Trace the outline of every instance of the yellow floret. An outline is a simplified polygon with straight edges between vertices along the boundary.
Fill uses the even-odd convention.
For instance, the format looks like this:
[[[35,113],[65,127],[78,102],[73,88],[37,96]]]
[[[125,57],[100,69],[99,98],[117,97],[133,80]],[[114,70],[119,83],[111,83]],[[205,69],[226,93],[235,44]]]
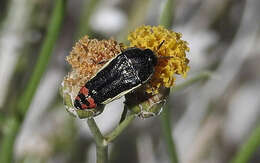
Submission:
[[[147,86],[146,92],[148,93],[157,94],[160,87],[164,87],[168,88],[174,85],[175,79],[175,74],[179,74],[186,78],[186,74],[189,69],[188,65],[189,61],[186,57],[186,53],[189,49],[186,41],[181,40],[181,34],[168,30],[161,26],[141,26],[134,31],[129,34],[128,39],[131,47],[136,47],[145,49],[147,48],[153,50],[156,54],[158,58],[158,63],[155,68],[155,72]],[[164,41],[163,45],[158,49],[159,45]],[[159,57],[161,56],[169,56],[167,57]]]

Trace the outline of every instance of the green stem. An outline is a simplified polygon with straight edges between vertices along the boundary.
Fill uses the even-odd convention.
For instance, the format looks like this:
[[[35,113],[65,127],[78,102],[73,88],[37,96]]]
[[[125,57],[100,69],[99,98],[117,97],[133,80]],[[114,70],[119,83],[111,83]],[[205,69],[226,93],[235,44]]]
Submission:
[[[171,162],[173,163],[177,163],[178,161],[177,155],[173,138],[172,137],[171,131],[172,131],[170,116],[171,114],[169,109],[167,105],[166,105],[163,112],[161,116],[161,121],[163,132],[166,142],[168,150],[170,157]],[[211,75],[211,73],[207,71],[203,72],[201,72],[201,73],[192,78],[191,78],[183,83],[172,88],[171,87],[171,92],[174,92],[182,90],[187,87],[199,81],[209,78]]]
[[[93,118],[89,118],[87,121],[89,127],[93,135],[94,139],[97,144],[97,145],[102,146],[107,145],[107,144],[104,140],[104,138],[95,121]]]
[[[131,31],[136,28],[136,26],[142,25],[146,16],[147,11],[149,7],[151,0],[136,0],[138,1],[133,1],[133,5],[132,5],[128,20],[128,23],[124,29],[117,35],[117,39],[118,41],[126,44],[127,43],[127,34]]]
[[[124,129],[132,122],[135,117],[135,115],[136,114],[132,113],[128,115],[127,115],[125,119],[109,134],[105,137],[102,134],[93,118],[89,118],[87,121],[87,123],[93,135],[94,139],[96,143],[96,149],[97,163],[106,163],[108,160],[108,143],[112,142],[117,136],[121,134]]]
[[[161,121],[163,133],[165,139],[164,139],[166,143],[169,155],[171,162],[172,163],[178,163],[178,159],[176,150],[175,145],[172,134],[172,129],[170,115],[171,115],[170,112],[168,104],[166,104],[162,113],[162,115],[160,119]]]
[[[94,139],[96,143],[96,151],[97,163],[107,163],[108,161],[108,144],[104,138],[97,125],[94,119],[93,118],[89,118],[87,121],[89,127],[93,135]]]
[[[174,0],[167,0],[166,4],[165,4],[164,8],[160,17],[159,24],[160,24],[166,27],[166,28],[170,28],[172,26],[174,18]]]
[[[77,37],[76,40],[81,37],[87,34],[90,36],[91,36],[91,32],[89,24],[90,20],[91,17],[94,12],[100,1],[101,0],[92,0],[88,1],[85,1],[83,2],[84,4],[82,12],[83,10],[83,12],[80,19],[79,27],[78,32],[76,36]]]
[[[161,123],[166,143],[168,150],[169,155],[171,162],[172,163],[178,163],[178,159],[176,151],[175,146],[174,140],[173,140],[171,132],[172,130],[170,116],[170,111],[168,107],[168,104],[166,104],[162,114],[161,117]],[[167,0],[167,1],[162,12],[159,22],[162,25],[167,28],[170,28],[172,25],[174,17],[174,7],[173,9],[174,0]]]
[[[130,114],[126,116],[125,120],[120,123],[113,131],[106,136],[105,137],[107,142],[112,142],[117,136],[121,134],[124,129],[134,120],[135,116],[135,114],[134,113],[130,113]]]
[[[232,160],[231,163],[248,163],[253,154],[258,150],[259,150],[260,146],[260,124],[258,124],[257,128],[256,128],[252,131],[251,135],[248,140],[244,143],[238,152]]]
[[[43,43],[36,65],[33,69],[34,71],[24,92],[18,100],[16,107],[17,111],[14,113],[16,113],[12,119],[14,123],[10,123],[8,132],[4,132],[2,144],[0,152],[0,162],[8,163],[12,162],[13,147],[16,137],[30,104],[41,79],[47,67],[50,58],[52,53],[51,53],[58,36],[65,13],[66,0],[56,0],[56,4],[52,14],[50,24],[47,33],[47,35]],[[9,124],[9,120],[7,120],[5,124]]]
[[[171,93],[182,90],[185,88],[186,88],[191,85],[198,82],[199,81],[208,79],[212,74],[210,74],[212,73],[208,71],[204,71],[202,72],[186,81],[176,86],[171,88]]]
[[[97,144],[96,149],[96,153],[97,161],[95,162],[100,163],[107,163],[108,161],[108,146],[98,146]]]
[[[12,162],[12,158],[13,150],[15,139],[20,127],[20,123],[17,119],[13,117],[9,117],[6,121],[3,132],[3,137],[1,147],[0,158],[0,162],[3,163],[10,163]]]
[[[172,131],[170,116],[171,114],[167,104],[166,108],[164,108],[164,110],[161,116],[161,122],[163,131],[167,146],[170,159],[172,163],[178,163],[178,159],[175,147],[175,144],[172,135],[171,131]],[[174,8],[173,10],[174,4],[174,0],[167,0],[167,1],[162,12],[160,19],[160,24],[167,28],[170,28],[172,25],[174,17]],[[197,76],[183,83],[182,84],[172,88],[171,91],[172,92],[181,90],[194,83],[196,83],[196,82],[209,77],[210,73],[206,72],[203,72]]]
[[[25,90],[21,97],[18,101],[18,105],[17,108],[19,108],[18,112],[20,112],[22,116],[23,117],[26,113],[38,86],[43,75],[46,70],[49,61],[51,57],[54,46],[60,32],[60,31],[65,13],[65,10],[66,0],[56,0],[56,4],[51,17],[50,23],[48,27],[47,35],[44,41],[40,51],[39,57],[36,64],[34,68],[34,70]]]

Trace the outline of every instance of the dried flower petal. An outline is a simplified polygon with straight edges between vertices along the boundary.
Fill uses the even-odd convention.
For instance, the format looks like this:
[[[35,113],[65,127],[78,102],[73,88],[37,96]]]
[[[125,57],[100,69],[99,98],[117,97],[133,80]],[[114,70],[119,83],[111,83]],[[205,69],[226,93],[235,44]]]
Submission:
[[[72,71],[68,73],[68,74],[64,79],[62,83],[62,93],[64,98],[70,97],[70,102],[64,103],[70,105],[68,110],[75,113],[75,111],[84,117],[88,117],[97,115],[101,113],[103,109],[90,109],[82,111],[83,110],[76,110],[72,104],[79,91],[81,87],[85,85],[85,83],[93,77],[103,65],[99,63],[109,60],[114,57],[122,51],[124,45],[118,44],[115,40],[109,39],[111,40],[104,40],[90,39],[86,36],[79,40],[76,44],[68,57],[66,58],[68,62],[72,67]]]

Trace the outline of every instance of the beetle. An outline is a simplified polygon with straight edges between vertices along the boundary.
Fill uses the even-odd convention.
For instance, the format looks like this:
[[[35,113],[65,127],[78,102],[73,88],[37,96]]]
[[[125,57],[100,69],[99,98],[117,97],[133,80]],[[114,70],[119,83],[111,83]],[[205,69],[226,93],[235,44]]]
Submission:
[[[93,109],[100,105],[106,104],[124,95],[137,88],[148,81],[154,73],[157,62],[157,57],[153,51],[149,49],[142,49],[133,47],[135,48],[130,48],[123,51],[106,63],[104,65],[90,80],[86,82],[86,83],[80,90],[74,101],[75,108],[83,110],[88,109]],[[158,49],[160,48],[164,41],[159,45]]]

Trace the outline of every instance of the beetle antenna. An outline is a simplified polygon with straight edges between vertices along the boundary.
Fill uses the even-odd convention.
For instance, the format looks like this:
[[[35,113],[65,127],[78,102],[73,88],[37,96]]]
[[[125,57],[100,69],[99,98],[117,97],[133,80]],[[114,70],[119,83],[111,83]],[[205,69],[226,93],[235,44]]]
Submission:
[[[173,56],[158,56],[159,59],[169,59],[173,58]],[[160,44],[157,49],[158,52],[159,50],[164,43],[165,41],[164,39]]]
[[[158,47],[157,50],[158,51],[161,47],[165,41],[166,40],[163,40]]]

